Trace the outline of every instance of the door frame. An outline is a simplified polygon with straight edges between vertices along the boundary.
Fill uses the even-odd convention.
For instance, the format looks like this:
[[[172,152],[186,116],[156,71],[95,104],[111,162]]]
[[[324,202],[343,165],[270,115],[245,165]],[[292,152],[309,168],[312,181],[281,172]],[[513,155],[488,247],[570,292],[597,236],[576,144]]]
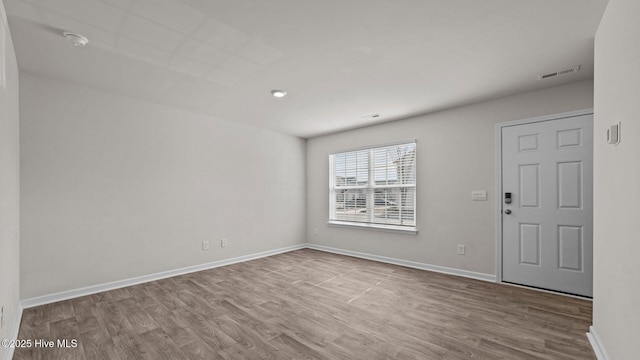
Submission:
[[[496,230],[496,283],[502,283],[502,265],[503,225],[502,216],[503,210],[502,193],[503,195],[502,182],[502,129],[506,127],[557,120],[587,115],[593,115],[593,108],[560,113],[536,117],[498,123],[495,125],[496,131],[496,165],[495,169],[496,173],[495,190],[494,200],[495,198]]]

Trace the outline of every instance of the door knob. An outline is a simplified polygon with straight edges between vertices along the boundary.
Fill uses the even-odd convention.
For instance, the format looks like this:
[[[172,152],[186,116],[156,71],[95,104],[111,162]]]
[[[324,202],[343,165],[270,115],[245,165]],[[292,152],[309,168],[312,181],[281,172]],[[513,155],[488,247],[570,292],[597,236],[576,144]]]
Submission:
[[[504,210],[504,213],[508,215],[512,213],[513,212],[509,209],[505,209],[507,210]]]

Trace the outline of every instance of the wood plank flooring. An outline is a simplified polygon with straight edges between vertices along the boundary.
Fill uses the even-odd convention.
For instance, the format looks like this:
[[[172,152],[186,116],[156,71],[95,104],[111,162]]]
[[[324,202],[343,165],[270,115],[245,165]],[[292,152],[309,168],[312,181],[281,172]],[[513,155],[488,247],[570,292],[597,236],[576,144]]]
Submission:
[[[77,340],[77,348],[17,348],[13,359],[221,359],[548,359],[595,359],[585,335],[591,322],[592,302],[547,293],[391,265],[312,250],[304,249],[274,256],[120,289],[25,310],[18,339]]]

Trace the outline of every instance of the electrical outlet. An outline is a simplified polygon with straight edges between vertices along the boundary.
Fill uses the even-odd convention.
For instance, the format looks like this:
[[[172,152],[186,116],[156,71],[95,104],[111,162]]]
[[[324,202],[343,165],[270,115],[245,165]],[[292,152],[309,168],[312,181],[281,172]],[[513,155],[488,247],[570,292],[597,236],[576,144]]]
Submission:
[[[203,240],[202,243],[202,248],[203,252],[204,250],[208,250],[209,248],[209,240]]]
[[[465,245],[460,244],[458,245],[457,246],[457,254],[460,255],[464,255],[465,253]]]
[[[221,242],[221,247],[226,247],[228,244],[228,240],[226,239],[222,239]]]

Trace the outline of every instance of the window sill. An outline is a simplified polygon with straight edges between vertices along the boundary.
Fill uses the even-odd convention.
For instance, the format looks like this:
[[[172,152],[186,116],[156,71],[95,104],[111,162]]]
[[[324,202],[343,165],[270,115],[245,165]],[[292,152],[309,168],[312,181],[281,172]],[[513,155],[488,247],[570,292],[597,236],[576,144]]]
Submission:
[[[416,227],[397,226],[391,225],[384,225],[364,223],[351,222],[341,221],[333,221],[329,220],[327,224],[330,226],[340,227],[355,228],[369,230],[390,232],[415,235],[418,232]]]

